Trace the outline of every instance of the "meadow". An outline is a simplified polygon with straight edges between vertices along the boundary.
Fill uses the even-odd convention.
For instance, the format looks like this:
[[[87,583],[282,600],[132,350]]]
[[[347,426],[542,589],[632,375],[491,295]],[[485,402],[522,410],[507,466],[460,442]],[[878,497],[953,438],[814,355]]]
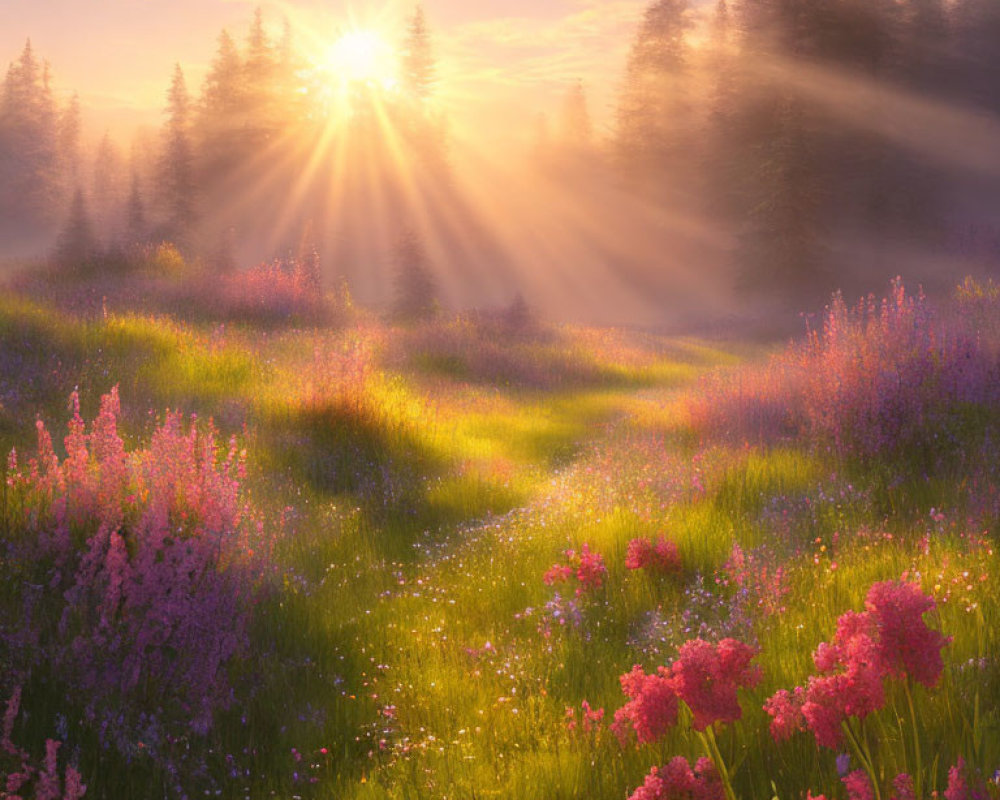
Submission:
[[[399,325],[352,306],[346,296],[320,296],[296,270],[264,268],[243,277],[198,284],[175,252],[157,251],[148,271],[108,280],[20,281],[0,295],[0,447],[5,455],[0,513],[0,691],[6,704],[0,739],[0,794],[14,798],[585,798],[773,800],[1000,798],[1000,459],[1000,289],[970,280],[934,302],[897,280],[883,298],[833,299],[815,326],[788,342],[695,338],[551,324],[526,315],[474,314]]]

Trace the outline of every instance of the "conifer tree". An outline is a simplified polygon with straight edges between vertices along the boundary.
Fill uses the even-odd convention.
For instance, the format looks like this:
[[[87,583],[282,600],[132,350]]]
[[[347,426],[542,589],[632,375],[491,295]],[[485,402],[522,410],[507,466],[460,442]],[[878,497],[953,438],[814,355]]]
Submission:
[[[60,213],[57,112],[52,92],[49,66],[38,61],[29,39],[18,60],[11,64],[7,72],[0,101],[0,217],[16,231],[45,229],[56,221],[55,217]]]
[[[425,15],[422,7],[417,5],[408,24],[407,35],[402,49],[401,64],[401,87],[406,95],[416,101],[425,101],[433,94],[436,77],[436,63],[430,40],[430,35]]]
[[[95,267],[99,252],[99,247],[87,209],[83,191],[78,188],[75,192],[70,207],[69,214],[64,227],[58,238],[55,254],[55,262],[61,268],[68,271],[78,273],[89,271]]]
[[[396,245],[394,256],[396,270],[395,277],[395,289],[394,316],[401,321],[408,322],[422,321],[430,319],[437,315],[439,308],[436,283],[430,269],[429,259],[422,239],[415,231],[409,230],[401,235]]]
[[[142,195],[138,173],[133,171],[131,178],[131,186],[125,209],[125,246],[130,247],[141,246],[147,242],[148,234],[145,202]]]
[[[679,179],[676,168],[688,142],[690,111],[689,99],[686,93],[690,57],[686,35],[691,26],[688,0],[658,0],[646,9],[628,57],[625,77],[616,112],[615,144],[619,162],[630,176],[651,187],[659,190],[672,181],[676,186]]]
[[[164,146],[160,167],[160,194],[166,217],[166,233],[178,246],[185,247],[190,245],[196,218],[195,205],[194,158],[190,134],[191,118],[191,106],[181,65],[175,65],[172,81],[167,94],[168,102],[166,112],[168,117],[164,130]]]

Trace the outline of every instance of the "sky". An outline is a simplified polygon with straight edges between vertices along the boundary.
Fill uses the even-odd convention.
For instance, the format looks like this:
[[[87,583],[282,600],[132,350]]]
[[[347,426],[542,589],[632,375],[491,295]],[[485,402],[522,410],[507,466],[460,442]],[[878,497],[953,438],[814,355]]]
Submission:
[[[124,137],[137,127],[158,125],[174,62],[182,64],[191,89],[197,90],[216,49],[217,35],[225,27],[239,40],[244,39],[255,7],[261,6],[269,30],[277,37],[286,18],[292,22],[298,41],[332,42],[347,27],[371,28],[390,39],[400,37],[414,0],[267,0],[0,0],[0,63],[14,60],[29,37],[38,55],[52,63],[55,89],[65,97],[78,91],[90,128],[110,128]],[[647,0],[423,0],[439,65],[442,101],[449,117],[501,135],[526,135],[539,113],[554,113],[565,90],[577,80],[584,81],[599,131],[610,120],[614,94],[622,75],[628,47]]]

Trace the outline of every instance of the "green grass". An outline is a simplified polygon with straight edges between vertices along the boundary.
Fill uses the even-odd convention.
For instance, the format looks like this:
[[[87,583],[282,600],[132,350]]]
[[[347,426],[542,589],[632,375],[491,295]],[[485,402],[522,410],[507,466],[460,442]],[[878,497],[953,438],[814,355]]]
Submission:
[[[79,385],[87,416],[110,385],[119,384],[134,440],[149,430],[148,409],[182,408],[242,435],[250,457],[247,491],[271,530],[277,530],[274,587],[257,614],[254,657],[235,670],[246,677],[240,704],[220,720],[206,760],[218,774],[224,796],[380,798],[622,798],[639,785],[649,768],[676,755],[699,756],[699,742],[683,725],[655,745],[622,749],[604,725],[599,733],[569,732],[564,713],[586,701],[611,715],[624,701],[617,677],[638,662],[649,668],[669,661],[693,625],[720,631],[740,609],[725,569],[736,543],[786,575],[780,612],[763,613],[749,600],[746,632],[757,638],[764,681],[743,696],[744,718],[719,734],[740,797],[797,800],[808,790],[837,795],[833,753],[818,751],[807,733],[780,745],[771,742],[762,703],[775,690],[801,684],[813,670],[811,655],[818,643],[832,637],[840,613],[862,609],[866,590],[874,582],[913,575],[940,600],[936,623],[952,638],[942,685],[915,693],[923,751],[940,755],[926,780],[941,790],[958,753],[990,772],[1000,765],[1000,619],[995,530],[965,525],[967,483],[957,474],[896,482],[876,465],[848,469],[797,441],[767,450],[738,443],[703,443],[686,425],[677,400],[706,370],[758,356],[761,348],[581,329],[554,329],[546,340],[521,342],[504,364],[514,377],[558,366],[565,381],[486,380],[479,365],[448,351],[408,350],[415,333],[376,326],[349,330],[219,331],[163,317],[116,316],[90,321],[70,319],[42,306],[6,297],[0,304],[0,344],[27,355],[38,376],[13,409],[0,409],[0,445],[24,448],[32,439],[34,414],[64,421],[68,391]],[[545,569],[585,543],[604,555],[609,575],[600,591],[578,598],[564,588],[559,617],[548,607],[557,588],[542,584]],[[96,796],[135,796],[137,785],[163,787],[154,769],[89,752],[81,757]],[[901,696],[871,724],[887,779],[913,764]],[[680,575],[656,576],[625,569],[626,546],[633,537],[676,540],[684,563]],[[35,686],[24,702],[39,710],[19,732],[37,750],[59,705]],[[251,774],[229,779],[225,753]],[[692,593],[700,577],[711,602],[700,607]],[[950,510],[945,523],[930,521],[929,508]],[[60,362],[54,378],[40,352]],[[476,340],[462,328],[457,341]]]

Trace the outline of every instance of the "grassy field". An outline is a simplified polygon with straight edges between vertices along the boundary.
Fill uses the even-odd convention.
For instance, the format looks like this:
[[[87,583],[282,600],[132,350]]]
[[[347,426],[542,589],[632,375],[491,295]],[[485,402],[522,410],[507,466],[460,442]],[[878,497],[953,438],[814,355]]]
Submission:
[[[995,554],[1000,521],[998,302],[994,287],[969,284],[939,310],[895,287],[882,306],[831,305],[825,329],[796,343],[765,346],[472,317],[396,326],[356,311],[327,321],[220,319],[125,301],[78,307],[35,293],[5,293],[0,301],[0,445],[7,458],[0,514],[0,651],[5,714],[0,764],[10,796],[72,797],[82,780],[88,797],[545,798],[806,798],[1000,797],[1000,577]]]

